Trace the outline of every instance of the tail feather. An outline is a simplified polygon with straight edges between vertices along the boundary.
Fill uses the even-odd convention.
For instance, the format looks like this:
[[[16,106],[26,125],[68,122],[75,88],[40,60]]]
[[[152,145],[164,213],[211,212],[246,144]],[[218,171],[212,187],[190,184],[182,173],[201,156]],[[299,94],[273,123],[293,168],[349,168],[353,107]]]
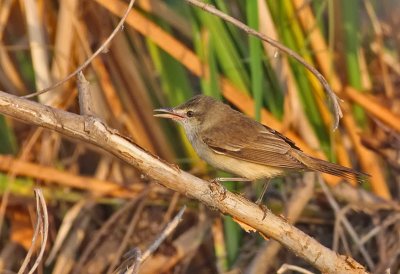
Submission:
[[[299,154],[295,153],[298,155],[294,156],[305,165],[309,169],[318,171],[351,180],[355,178],[357,182],[361,183],[367,180],[370,176],[369,174],[363,173],[347,167],[342,166],[338,164],[332,163],[319,159],[308,156],[303,153]]]

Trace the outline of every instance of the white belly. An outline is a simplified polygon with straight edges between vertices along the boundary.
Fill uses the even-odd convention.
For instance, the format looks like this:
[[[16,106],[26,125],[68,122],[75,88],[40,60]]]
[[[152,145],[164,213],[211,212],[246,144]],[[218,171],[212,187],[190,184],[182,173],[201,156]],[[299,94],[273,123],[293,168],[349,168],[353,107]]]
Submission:
[[[280,169],[250,162],[243,161],[220,154],[210,152],[214,155],[211,157],[201,157],[211,165],[217,168],[240,176],[247,179],[254,180],[264,178],[270,178],[275,177],[282,174],[284,170]]]

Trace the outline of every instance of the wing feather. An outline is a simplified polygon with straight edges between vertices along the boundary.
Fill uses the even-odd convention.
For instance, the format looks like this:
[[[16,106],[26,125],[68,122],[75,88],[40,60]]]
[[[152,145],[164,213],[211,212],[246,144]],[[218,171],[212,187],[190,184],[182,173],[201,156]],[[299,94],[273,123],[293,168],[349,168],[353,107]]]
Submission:
[[[270,128],[257,123],[253,123],[248,126],[235,124],[233,119],[231,123],[220,125],[224,127],[229,126],[231,130],[228,131],[236,133],[229,136],[224,136],[220,133],[226,132],[226,130],[215,128],[202,134],[203,138],[203,142],[209,146],[216,153],[228,155],[235,158],[259,164],[275,167],[279,167],[291,169],[304,169],[305,165],[298,160],[291,156],[290,150],[300,150],[292,141],[278,132]]]

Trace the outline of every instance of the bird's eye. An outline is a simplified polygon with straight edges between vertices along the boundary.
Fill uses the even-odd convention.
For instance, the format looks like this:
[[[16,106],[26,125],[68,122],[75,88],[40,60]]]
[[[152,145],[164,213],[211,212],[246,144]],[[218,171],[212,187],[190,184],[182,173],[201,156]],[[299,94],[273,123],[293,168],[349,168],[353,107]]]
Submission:
[[[193,117],[194,116],[194,112],[190,110],[189,111],[188,110],[186,114],[187,116],[188,117]]]

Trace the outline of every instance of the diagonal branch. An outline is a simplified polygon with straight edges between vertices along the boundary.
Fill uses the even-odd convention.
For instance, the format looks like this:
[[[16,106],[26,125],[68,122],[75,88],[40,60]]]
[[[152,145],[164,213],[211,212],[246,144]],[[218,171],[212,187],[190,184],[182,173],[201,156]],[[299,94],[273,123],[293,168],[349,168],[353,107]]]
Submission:
[[[241,196],[230,192],[217,183],[204,181],[169,164],[150,154],[121,135],[116,131],[108,127],[100,120],[93,117],[79,115],[60,110],[2,92],[0,92],[0,112],[28,123],[54,130],[66,136],[96,145],[102,148],[156,180],[166,187],[195,199],[212,208],[217,209],[224,214],[230,215],[241,222],[247,224],[268,237],[273,238],[324,273],[366,273],[366,269],[350,257],[340,255],[322,245],[295,227],[287,223],[284,219],[274,215],[269,211],[263,211],[260,207]]]

